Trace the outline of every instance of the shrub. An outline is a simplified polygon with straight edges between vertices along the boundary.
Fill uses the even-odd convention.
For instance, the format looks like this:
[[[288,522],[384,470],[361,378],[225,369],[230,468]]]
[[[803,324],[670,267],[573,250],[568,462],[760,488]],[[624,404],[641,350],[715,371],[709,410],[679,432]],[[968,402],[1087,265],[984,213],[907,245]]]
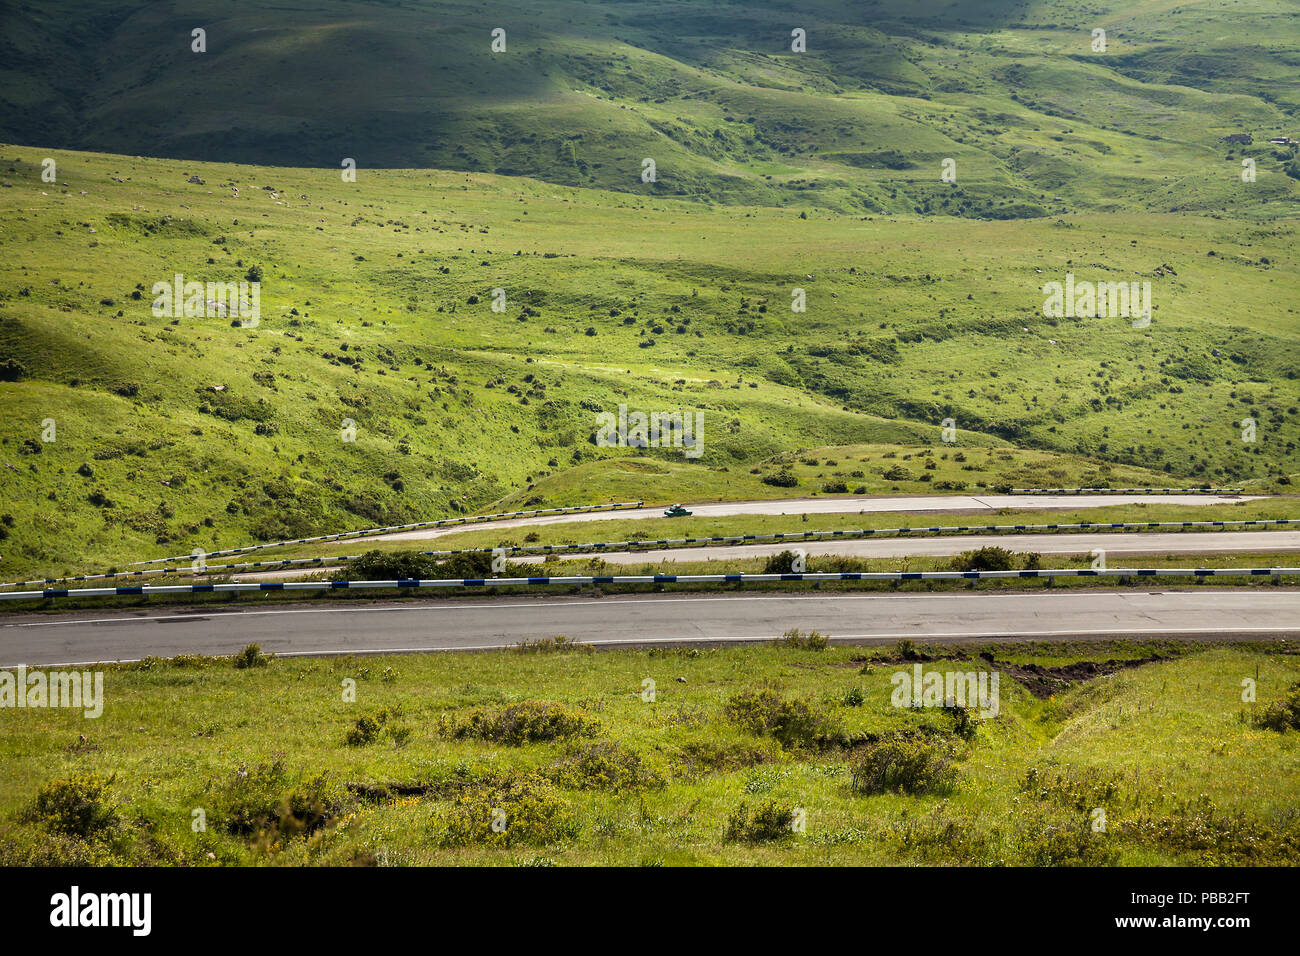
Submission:
[[[277,757],[271,762],[251,767],[243,766],[234,771],[214,792],[215,817],[227,832],[237,835],[275,834],[284,837],[311,834],[332,822],[341,810],[341,799],[329,785],[325,773],[306,781],[292,782],[281,759]]]
[[[724,836],[727,841],[759,842],[776,840],[791,836],[793,832],[794,814],[792,809],[781,805],[774,801],[765,801],[752,810],[743,802],[736,807],[729,816]]]
[[[1300,683],[1292,684],[1287,697],[1272,703],[1255,716],[1253,722],[1257,727],[1282,732],[1288,729],[1300,730]]]
[[[860,687],[855,686],[848,691],[845,695],[843,701],[846,706],[853,707],[861,706],[865,701],[865,697]]]
[[[908,481],[915,480],[915,477],[911,471],[901,465],[894,464],[882,474],[884,479],[894,481]]]
[[[488,578],[493,575],[492,564],[492,555],[488,553],[468,553],[453,556],[437,564],[433,576],[439,578]],[[506,563],[506,574],[510,573],[510,564]]]
[[[445,737],[456,739],[471,737],[514,746],[530,743],[594,736],[600,731],[599,720],[585,712],[557,703],[532,700],[526,700],[500,710],[476,709],[463,717],[443,714],[439,722],[439,733]]]
[[[400,551],[386,552],[372,550],[351,561],[335,575],[335,580],[413,580],[440,577],[436,572],[437,564],[431,557],[423,556],[414,551]]]
[[[445,843],[462,846],[481,844],[505,846],[521,843],[536,845],[554,844],[577,835],[577,827],[573,811],[560,797],[553,784],[538,774],[527,774],[466,789],[457,796],[445,819],[446,826]]]
[[[646,763],[639,753],[614,741],[594,741],[571,746],[563,759],[553,767],[550,776],[555,783],[568,788],[622,791],[660,785],[663,781],[662,777]]]
[[[794,551],[785,550],[780,553],[768,556],[764,564],[762,573],[769,574],[787,574],[794,573],[795,563],[798,557]]]
[[[35,799],[22,815],[24,821],[42,823],[57,833],[84,839],[93,839],[104,836],[115,828],[119,821],[117,806],[110,796],[109,785],[111,781],[94,774],[80,774],[70,778],[52,781],[39,790]]]
[[[792,628],[784,633],[776,642],[778,646],[807,650],[824,650],[828,645],[828,638],[817,631],[811,631],[806,635],[802,634],[797,628]]]
[[[252,643],[244,648],[233,657],[233,663],[236,669],[246,669],[256,667],[263,667],[267,665],[270,658],[262,652],[260,644]]]
[[[891,737],[868,744],[858,750],[851,762],[851,789],[857,793],[874,794],[894,791],[912,794],[950,791],[956,783],[956,750],[950,742],[926,737]]]
[[[1003,571],[1015,569],[1015,555],[1006,549],[995,546],[986,546],[979,549],[964,551],[952,559],[952,569],[958,571]]]
[[[947,816],[941,804],[928,815],[904,815],[890,824],[887,836],[902,852],[914,854],[924,860],[950,864],[972,865],[978,862],[1005,862],[995,855],[998,851],[995,847],[999,832],[996,826],[989,829],[961,818],[954,819]],[[869,837],[879,839],[875,833]]]
[[[823,492],[829,494],[847,494],[849,491],[848,485],[842,480],[834,480],[826,483],[823,487]]]
[[[954,724],[952,732],[957,736],[969,741],[975,737],[978,729],[978,721],[973,715],[970,707],[954,703],[945,702],[943,706],[944,712],[953,718]]]
[[[373,714],[359,717],[345,735],[345,743],[350,746],[363,746],[377,741],[385,732],[398,744],[404,743],[410,734],[409,728],[396,723],[396,719],[401,717],[400,709],[386,707]]]
[[[794,487],[798,485],[798,478],[791,472],[787,469],[783,469],[773,474],[761,477],[761,482],[770,486],[779,487]]]
[[[784,747],[817,745],[838,732],[838,727],[830,717],[814,710],[807,701],[795,699],[787,700],[770,688],[753,691],[742,691],[733,695],[725,705],[724,714],[731,722],[752,733],[770,735]]]

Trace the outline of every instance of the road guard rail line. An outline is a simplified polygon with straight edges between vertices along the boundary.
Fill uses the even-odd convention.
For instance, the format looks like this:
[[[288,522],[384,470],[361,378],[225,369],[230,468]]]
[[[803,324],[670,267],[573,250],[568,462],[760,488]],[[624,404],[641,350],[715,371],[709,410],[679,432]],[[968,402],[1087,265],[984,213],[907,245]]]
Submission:
[[[1300,575],[1298,568],[1252,568],[1054,569],[993,571],[863,572],[759,574],[648,575],[548,576],[505,578],[423,579],[374,581],[254,582],[71,589],[0,593],[0,599],[24,599],[128,596],[256,591],[396,589],[441,588],[527,587],[561,585],[735,583],[879,581],[971,580],[1017,578],[1090,577],[1160,577],[1267,576]]]
[[[1018,494],[1150,494],[1158,493],[1165,494],[1175,493],[1180,494],[1239,494],[1244,492],[1245,488],[1012,488],[1009,493]]]
[[[514,518],[547,515],[635,509],[643,507],[644,501],[536,510],[484,515],[469,516],[347,532],[321,536],[280,541],[237,548],[205,552],[204,557],[222,556],[246,553],[279,547],[378,535],[430,527],[450,526]],[[131,562],[132,566],[185,560],[193,558],[194,554],[187,554],[136,562]]]
[[[804,541],[826,539],[885,538],[969,533],[976,532],[1103,531],[1169,528],[1179,529],[1210,528],[1225,530],[1229,528],[1274,525],[1300,525],[1300,518],[1211,520],[1172,522],[1123,522],[1101,523],[1090,522],[1059,524],[913,527],[877,529],[813,530],[807,531],[690,538],[547,545],[514,545],[503,548],[492,547],[418,552],[421,556],[448,557],[469,554],[494,554],[501,549],[507,554],[585,552],[626,552],[674,546],[686,548],[722,544],[742,544],[766,541]],[[0,588],[19,587],[167,574],[202,574],[259,569],[272,570],[298,565],[322,565],[359,559],[360,554],[326,557],[290,558],[222,565],[176,566],[155,569],[87,574],[0,584]]]
[[[569,551],[633,551],[666,546],[705,546],[715,544],[742,544],[766,541],[791,541],[833,538],[849,539],[873,537],[881,538],[984,532],[1016,532],[1174,528],[1181,529],[1300,524],[1300,519],[1282,518],[1278,519],[1209,520],[1172,522],[1123,522],[1101,523],[1090,522],[1059,524],[912,527],[882,529],[816,530],[780,533],[761,533],[741,535],[576,544],[534,545],[419,552],[425,556],[450,556],[479,553],[494,553],[503,549],[507,554],[522,553],[557,553]]]

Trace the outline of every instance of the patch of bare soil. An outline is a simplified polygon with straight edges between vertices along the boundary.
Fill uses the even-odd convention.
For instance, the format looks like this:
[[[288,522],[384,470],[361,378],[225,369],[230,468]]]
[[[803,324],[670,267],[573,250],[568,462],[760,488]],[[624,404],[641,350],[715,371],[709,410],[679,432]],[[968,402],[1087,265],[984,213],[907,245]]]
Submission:
[[[985,652],[979,656],[986,662],[997,667],[1000,672],[1014,679],[1038,698],[1043,699],[1070,688],[1075,684],[1166,659],[1158,654],[1146,658],[1126,659],[1109,659],[1105,661],[1081,661],[1054,667],[1046,667],[1035,664],[1019,665],[997,661],[991,653]]]

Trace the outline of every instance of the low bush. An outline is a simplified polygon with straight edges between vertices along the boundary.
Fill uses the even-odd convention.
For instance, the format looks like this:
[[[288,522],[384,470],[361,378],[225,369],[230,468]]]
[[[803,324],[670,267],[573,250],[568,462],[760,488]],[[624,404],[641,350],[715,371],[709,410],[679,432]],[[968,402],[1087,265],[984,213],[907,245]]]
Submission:
[[[554,784],[537,774],[523,774],[467,789],[458,794],[445,817],[445,843],[459,846],[481,845],[506,846],[517,844],[544,845],[558,843],[577,835],[577,825],[573,811],[557,792]]]
[[[413,551],[399,551],[387,552],[372,550],[349,562],[334,575],[334,580],[414,580],[441,577],[436,573],[437,563],[431,557],[423,556]]]
[[[965,572],[970,571],[1002,571],[1014,569],[1016,563],[1014,554],[1008,550],[997,546],[987,546],[978,549],[965,551],[954,557],[951,564],[953,570]]]
[[[1282,732],[1289,729],[1300,730],[1300,683],[1292,684],[1286,697],[1269,705],[1253,718],[1253,722],[1257,727]]]
[[[785,550],[777,554],[769,555],[765,561],[762,574],[786,574],[795,573],[796,562],[800,560],[800,556],[791,550]]]
[[[1293,812],[1278,815],[1273,822],[1250,818],[1244,811],[1222,814],[1208,796],[1202,795],[1197,799],[1178,802],[1170,813],[1159,816],[1149,813],[1119,823],[1112,828],[1117,836],[1169,852],[1185,855],[1189,861],[1201,865],[1295,865],[1300,863],[1300,818]]]
[[[550,777],[557,784],[570,789],[624,791],[652,787],[663,783],[662,777],[646,763],[641,754],[614,741],[595,741],[571,745],[564,757],[551,768]]]
[[[599,720],[583,711],[553,702],[526,700],[499,710],[478,708],[463,716],[445,714],[440,718],[438,730],[442,736],[454,739],[471,737],[514,746],[531,743],[595,736],[600,730]]]
[[[792,628],[784,633],[776,642],[778,646],[807,650],[824,650],[828,645],[827,637],[816,631],[811,631],[804,635],[796,628]]]
[[[828,715],[817,710],[805,700],[784,698],[772,689],[736,692],[725,704],[724,713],[728,720],[751,733],[770,735],[785,747],[818,746],[839,733],[838,724]]]
[[[342,798],[329,784],[325,774],[306,780],[293,780],[279,757],[269,763],[240,767],[213,788],[213,815],[223,829],[232,834],[244,836],[276,835],[282,839],[311,834],[334,821],[342,809]]]
[[[119,824],[119,810],[109,790],[111,781],[95,774],[81,774],[69,778],[52,781],[41,788],[32,804],[23,813],[21,818],[27,822],[40,823],[57,833],[89,840],[105,836]]]
[[[912,794],[948,792],[956,785],[958,752],[950,741],[923,736],[907,737],[898,736],[879,740],[859,748],[851,760],[851,790],[864,794],[895,792]]]
[[[751,810],[748,805],[743,802],[736,807],[729,816],[723,838],[730,842],[763,842],[781,839],[792,835],[795,818],[793,809],[772,801],[766,801]]]
[[[786,469],[783,469],[775,473],[760,477],[761,482],[770,486],[779,487],[796,487],[799,483],[798,479],[793,473]]]
[[[372,715],[364,715],[356,719],[355,724],[345,733],[345,743],[350,746],[364,746],[374,742],[385,736],[400,745],[406,742],[410,734],[410,728],[397,722],[401,715],[400,708],[384,707]]]
[[[241,669],[266,666],[269,660],[268,656],[263,653],[259,644],[251,643],[244,648],[233,657],[234,668]]]

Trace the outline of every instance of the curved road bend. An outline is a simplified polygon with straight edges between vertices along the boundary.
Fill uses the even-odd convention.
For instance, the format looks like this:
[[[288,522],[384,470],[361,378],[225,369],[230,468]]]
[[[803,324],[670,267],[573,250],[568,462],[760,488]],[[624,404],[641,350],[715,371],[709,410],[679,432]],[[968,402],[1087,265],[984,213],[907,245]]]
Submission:
[[[695,516],[705,518],[745,515],[780,515],[907,512],[988,512],[1006,508],[1022,510],[1063,510],[1137,504],[1208,505],[1257,500],[1270,496],[1189,494],[1179,495],[1128,495],[951,495],[896,497],[828,497],[711,503],[688,506]],[[663,518],[663,508],[655,506],[634,510],[537,517],[465,524],[450,527],[425,529],[354,539],[364,541],[382,537],[388,540],[423,540],[469,531],[576,522]]]
[[[838,641],[885,642],[906,638],[957,643],[993,639],[1059,640],[1151,636],[1210,639],[1300,637],[1300,590],[1266,587],[1221,590],[1201,586],[1177,590],[1063,591],[897,594],[651,594],[602,597],[548,597],[462,598],[421,603],[372,602],[329,607],[317,605],[190,611],[165,609],[0,617],[0,666],[77,664],[189,653],[228,654],[256,641],[268,652],[296,655],[490,649],[562,634],[574,640],[607,646],[667,643],[769,641],[790,628],[815,629]]]
[[[1281,530],[1257,532],[1110,533],[950,535],[939,537],[908,537],[881,539],[791,541],[775,544],[679,548],[625,552],[567,552],[557,555],[563,560],[584,560],[598,557],[611,564],[636,564],[763,557],[798,548],[810,555],[835,555],[868,558],[886,558],[916,556],[949,556],[991,545],[1014,551],[1058,555],[1088,554],[1097,549],[1105,550],[1109,557],[1177,553],[1276,553],[1300,551],[1300,531]],[[524,555],[511,560],[533,563],[543,560],[543,556]]]
[[[792,541],[774,544],[666,548],[625,551],[558,552],[560,560],[577,561],[599,558],[609,565],[637,565],[763,557],[798,548],[810,556],[837,555],[864,558],[893,558],[915,556],[950,556],[981,547],[995,546],[1018,552],[1035,552],[1046,555],[1085,555],[1102,548],[1109,558],[1150,556],[1154,554],[1275,553],[1300,552],[1300,531],[1281,530],[1242,532],[1081,532],[1065,534],[1038,533],[989,535],[966,534],[937,537],[908,537],[877,539]],[[236,581],[289,580],[339,568],[343,565],[324,565],[238,573],[232,575]],[[521,555],[510,559],[525,564],[543,563],[544,555]]]

